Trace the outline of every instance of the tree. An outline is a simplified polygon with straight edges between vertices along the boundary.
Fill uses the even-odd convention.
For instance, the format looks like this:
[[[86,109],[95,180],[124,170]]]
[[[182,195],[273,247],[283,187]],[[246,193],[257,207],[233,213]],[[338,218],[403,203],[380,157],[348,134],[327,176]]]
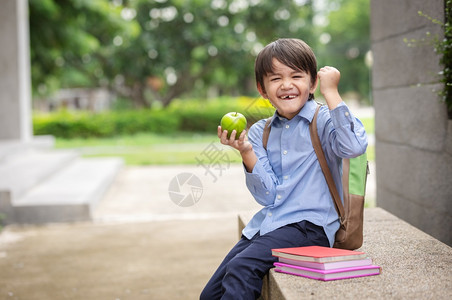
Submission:
[[[130,57],[130,59],[120,59],[123,63],[118,70],[113,71],[123,73],[127,86],[133,83],[138,91],[137,95],[145,95],[146,90],[150,91],[153,99],[158,99],[165,107],[173,99],[188,93],[192,94],[201,91],[205,94],[207,89],[214,87],[222,93],[235,94],[250,94],[256,89],[252,86],[254,57],[261,48],[272,39],[282,35],[291,36],[308,35],[309,20],[300,24],[299,19],[310,16],[311,9],[307,2],[300,6],[299,1],[286,0],[277,2],[242,0],[227,1],[223,0],[208,1],[204,0],[183,1],[179,0],[153,1],[128,1],[125,5],[136,12],[136,19],[141,28],[141,34],[133,43],[130,49],[123,49],[115,55],[123,58]],[[143,98],[141,103],[147,103]]]
[[[127,40],[132,39],[138,34],[138,26],[121,18],[122,7],[115,5],[107,0],[90,1],[86,0],[29,0],[30,28],[31,62],[33,94],[37,96],[47,95],[62,87],[75,87],[79,86],[94,87],[106,85],[110,78],[106,78],[102,69],[115,49],[115,37],[120,36]]]
[[[313,47],[320,65],[334,65],[340,69],[342,76],[340,88],[342,92],[355,91],[364,99],[369,94],[369,72],[364,63],[364,58],[369,49],[369,0],[330,0],[323,2],[308,0],[289,0],[273,1],[251,0],[133,0],[30,0],[30,28],[32,71],[32,80],[34,95],[46,95],[62,87],[107,87],[119,95],[132,100],[137,107],[150,106],[152,101],[159,101],[166,107],[175,97],[194,96],[206,97],[209,90],[215,90],[219,94],[242,95],[255,95],[253,68],[255,56],[264,45],[279,37],[296,37],[304,40]]]
[[[131,0],[117,1],[59,0],[30,0],[30,12],[33,82],[34,90],[42,93],[66,86],[85,86],[106,85],[119,94],[131,99],[139,106],[150,106],[150,100],[157,100],[166,106],[175,98],[188,94],[204,94],[212,86],[221,93],[236,94],[254,94],[253,66],[255,54],[266,44],[277,37],[300,37],[309,42],[313,40],[311,27],[312,9],[311,0],[262,1],[258,0]]]

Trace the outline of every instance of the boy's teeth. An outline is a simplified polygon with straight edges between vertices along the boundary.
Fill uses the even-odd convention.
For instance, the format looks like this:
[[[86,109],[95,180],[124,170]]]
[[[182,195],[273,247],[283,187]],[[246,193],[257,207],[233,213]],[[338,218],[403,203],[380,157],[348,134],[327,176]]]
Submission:
[[[284,96],[281,98],[286,99],[292,99],[296,97],[293,95],[286,95],[288,96]]]

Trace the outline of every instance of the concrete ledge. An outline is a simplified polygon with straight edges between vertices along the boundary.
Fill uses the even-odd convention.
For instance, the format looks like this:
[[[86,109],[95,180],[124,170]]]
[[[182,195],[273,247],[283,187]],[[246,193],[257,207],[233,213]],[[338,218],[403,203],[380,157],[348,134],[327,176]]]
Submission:
[[[452,248],[380,208],[365,209],[364,238],[364,245],[358,250],[366,252],[373,259],[374,263],[382,267],[382,275],[327,282],[319,281],[275,272],[271,269],[268,276],[264,281],[263,298],[268,300],[283,299],[290,300],[310,298],[315,299],[410,299],[452,299]],[[239,215],[239,232],[248,221],[251,216],[247,215]]]

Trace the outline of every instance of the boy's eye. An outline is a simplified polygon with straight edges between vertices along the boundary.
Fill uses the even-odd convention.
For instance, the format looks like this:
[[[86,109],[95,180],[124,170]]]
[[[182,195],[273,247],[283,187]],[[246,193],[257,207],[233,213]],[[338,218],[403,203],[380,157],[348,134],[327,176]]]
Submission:
[[[280,79],[279,77],[273,77],[269,79],[271,80],[269,81],[276,81]]]

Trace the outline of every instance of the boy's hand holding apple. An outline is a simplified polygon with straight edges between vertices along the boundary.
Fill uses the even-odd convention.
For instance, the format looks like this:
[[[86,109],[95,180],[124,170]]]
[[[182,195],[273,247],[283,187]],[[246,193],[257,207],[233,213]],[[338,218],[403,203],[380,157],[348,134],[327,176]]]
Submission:
[[[242,132],[246,129],[247,123],[245,116],[240,113],[236,112],[229,112],[223,116],[220,122],[220,125],[223,130],[227,130],[228,132],[227,136],[228,140],[232,135],[232,131],[235,130],[236,132],[236,139],[240,139],[239,138]]]
[[[223,116],[220,123],[217,134],[222,144],[231,146],[236,149],[241,153],[243,153],[252,150],[252,145],[247,139],[246,134],[246,130],[247,121],[245,117],[241,114],[236,112],[230,112]]]

